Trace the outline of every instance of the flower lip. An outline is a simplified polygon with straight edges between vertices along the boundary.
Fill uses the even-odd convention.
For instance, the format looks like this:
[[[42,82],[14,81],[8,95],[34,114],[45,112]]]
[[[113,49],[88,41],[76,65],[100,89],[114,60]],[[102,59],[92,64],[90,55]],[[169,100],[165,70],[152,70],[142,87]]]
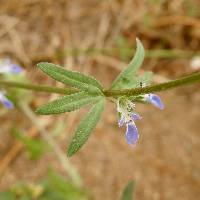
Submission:
[[[139,136],[137,128],[134,122],[129,122],[131,123],[127,123],[126,136],[126,140],[129,145],[133,145],[134,146],[137,142],[139,138]]]

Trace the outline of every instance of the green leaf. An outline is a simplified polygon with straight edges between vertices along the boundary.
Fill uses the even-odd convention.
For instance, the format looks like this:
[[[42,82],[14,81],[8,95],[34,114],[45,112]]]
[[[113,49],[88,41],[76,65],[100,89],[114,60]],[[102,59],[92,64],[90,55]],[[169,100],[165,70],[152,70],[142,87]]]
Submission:
[[[129,182],[127,186],[124,188],[123,193],[121,199],[122,200],[133,200],[133,194],[134,182],[132,181],[130,182]]]
[[[102,93],[100,92],[104,89],[103,88],[99,82],[95,79],[93,77],[87,76],[81,73],[67,70],[63,68],[60,66],[50,63],[44,62],[42,62],[37,64],[37,66],[45,73],[54,79],[63,83],[80,89],[91,93]]]
[[[130,89],[136,87],[140,87],[141,82],[144,86],[147,85],[145,86],[149,85],[152,79],[153,73],[151,72],[144,72],[144,74],[140,76],[136,77],[125,84],[118,85],[120,86],[116,89]]]
[[[149,85],[151,83],[153,76],[153,72],[149,71],[145,71],[147,72],[143,72],[145,73],[143,74],[137,78],[138,83],[142,83],[141,82],[145,85]]]
[[[131,82],[134,81],[135,77],[136,76],[134,76],[137,71],[141,65],[144,59],[144,55],[145,55],[144,49],[142,44],[138,38],[136,38],[136,52],[134,57],[129,64],[126,69],[122,71],[119,75],[114,81],[112,84],[111,89],[119,89],[121,87],[126,88],[126,85],[128,85],[130,81]]]
[[[101,98],[92,108],[90,111],[81,121],[72,139],[68,149],[68,156],[71,156],[79,150],[87,140],[89,138],[90,134],[96,126],[104,109],[105,99],[103,98]]]
[[[57,99],[39,107],[36,111],[37,114],[45,115],[54,114],[59,114],[61,113],[73,111],[89,104],[96,101],[101,96],[93,96],[83,91],[77,93],[61,97]]]
[[[136,78],[133,84],[129,86],[131,87],[126,89],[129,89],[134,87],[138,87],[141,86],[142,83],[142,86],[146,86],[150,84],[153,77],[153,73],[149,71],[145,72],[141,75],[137,77]]]
[[[131,45],[129,41],[123,36],[119,36],[121,37],[118,37],[116,42],[117,44],[118,50],[119,48],[120,59],[124,61],[127,61],[130,57],[130,51]]]

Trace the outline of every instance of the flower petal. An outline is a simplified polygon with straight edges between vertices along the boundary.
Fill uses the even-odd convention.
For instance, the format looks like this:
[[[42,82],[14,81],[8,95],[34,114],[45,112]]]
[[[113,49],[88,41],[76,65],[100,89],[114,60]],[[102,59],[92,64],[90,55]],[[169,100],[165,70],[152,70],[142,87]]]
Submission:
[[[17,64],[13,64],[11,65],[10,66],[10,73],[13,73],[18,74],[22,72],[22,68],[18,65]]]
[[[11,73],[18,74],[22,72],[22,69],[19,65],[12,63],[10,59],[2,59],[4,60],[0,60],[0,73]]]
[[[118,121],[118,126],[121,127],[124,125],[125,121],[125,117],[123,116],[121,116]]]
[[[6,96],[4,96],[4,95],[1,91],[0,93],[0,103],[1,101],[3,105],[8,109],[13,109],[14,107],[13,103],[9,100],[8,100]]]
[[[133,121],[142,119],[142,118],[139,114],[135,113],[131,113],[131,118]]]
[[[135,124],[133,123],[128,123],[127,125],[126,136],[126,140],[129,145],[135,145],[137,143],[139,136],[137,128]]]
[[[164,109],[164,105],[161,100],[159,96],[154,94],[149,94],[148,101],[158,108],[162,110]]]

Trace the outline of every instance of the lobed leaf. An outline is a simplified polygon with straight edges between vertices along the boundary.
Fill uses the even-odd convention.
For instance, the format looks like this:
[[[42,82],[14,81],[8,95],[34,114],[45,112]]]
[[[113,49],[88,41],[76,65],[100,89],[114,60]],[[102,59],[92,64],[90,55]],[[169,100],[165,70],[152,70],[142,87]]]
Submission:
[[[58,114],[73,111],[89,104],[98,100],[100,96],[93,96],[83,91],[77,93],[65,96],[62,97],[48,103],[39,107],[36,111],[37,114],[47,115],[52,114]]]
[[[141,65],[144,59],[144,55],[145,55],[144,49],[142,44],[138,38],[136,38],[136,52],[134,57],[128,65],[126,69],[122,71],[114,81],[112,84],[111,89],[127,88],[125,87],[129,84],[131,83],[129,82],[134,82],[136,80],[135,76],[134,76],[137,71]]]
[[[71,156],[79,150],[88,139],[91,133],[96,126],[104,109],[105,100],[102,96],[101,99],[94,105],[90,111],[81,121],[72,139],[67,152],[68,156]]]
[[[67,70],[62,68],[63,67],[54,64],[45,62],[42,62],[37,64],[37,66],[45,73],[54,79],[63,83],[80,89],[91,93],[101,93],[101,92],[103,89],[102,85],[95,79],[93,77],[87,76],[81,73]]]

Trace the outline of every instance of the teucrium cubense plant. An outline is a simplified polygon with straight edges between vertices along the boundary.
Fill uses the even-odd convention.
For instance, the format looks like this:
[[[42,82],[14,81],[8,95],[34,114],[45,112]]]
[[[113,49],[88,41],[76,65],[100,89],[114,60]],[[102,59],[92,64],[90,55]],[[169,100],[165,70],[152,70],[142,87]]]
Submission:
[[[200,82],[200,73],[196,73],[179,79],[170,81],[165,83],[150,85],[152,77],[152,72],[146,72],[141,76],[137,76],[137,72],[143,61],[145,54],[143,46],[139,39],[136,39],[136,52],[134,57],[128,65],[126,69],[124,69],[112,83],[110,89],[104,89],[100,82],[94,78],[78,72],[70,71],[52,63],[42,62],[37,65],[42,71],[52,78],[68,86],[65,88],[61,88],[46,86],[7,81],[0,80],[0,87],[15,87],[23,89],[34,90],[40,92],[58,93],[65,95],[57,99],[39,107],[36,111],[37,114],[47,115],[52,114],[59,114],[76,110],[84,106],[91,106],[90,110],[80,122],[73,136],[67,152],[68,156],[71,156],[79,150],[87,140],[99,121],[105,106],[106,98],[111,96],[116,104],[119,117],[118,123],[120,127],[125,124],[127,128],[126,133],[126,137],[127,143],[134,146],[138,139],[138,131],[134,121],[141,119],[138,113],[135,112],[135,102],[150,103],[162,110],[164,106],[159,96],[151,92],[161,91],[180,86],[197,82]]]
[[[68,151],[68,156],[70,156],[77,152],[87,140],[89,138],[90,134],[97,124],[103,111],[106,97],[104,94],[103,86],[96,80],[92,77],[87,76],[80,73],[66,70],[56,65],[49,63],[39,63],[38,66],[42,71],[54,79],[70,86],[75,87],[80,90],[77,93],[65,96],[39,107],[36,111],[39,114],[56,114],[73,111],[87,105],[92,104],[93,106],[89,112],[81,121],[77,128],[69,146]],[[111,86],[111,89],[127,89],[135,86],[139,86],[141,82],[147,84],[150,82],[151,73],[145,73],[144,76],[137,77],[136,73],[143,61],[144,57],[144,49],[141,42],[137,38],[136,40],[137,46],[135,56],[127,67],[114,81]],[[119,114],[124,116],[121,117],[121,122],[126,123],[128,133],[126,138],[129,144],[136,143],[138,136],[138,132],[134,122],[135,121],[128,117],[129,113],[121,112],[120,107],[120,101],[119,101],[121,97],[117,97],[118,106]],[[122,98],[128,101],[128,97],[124,97]],[[133,137],[136,139],[131,139]]]

